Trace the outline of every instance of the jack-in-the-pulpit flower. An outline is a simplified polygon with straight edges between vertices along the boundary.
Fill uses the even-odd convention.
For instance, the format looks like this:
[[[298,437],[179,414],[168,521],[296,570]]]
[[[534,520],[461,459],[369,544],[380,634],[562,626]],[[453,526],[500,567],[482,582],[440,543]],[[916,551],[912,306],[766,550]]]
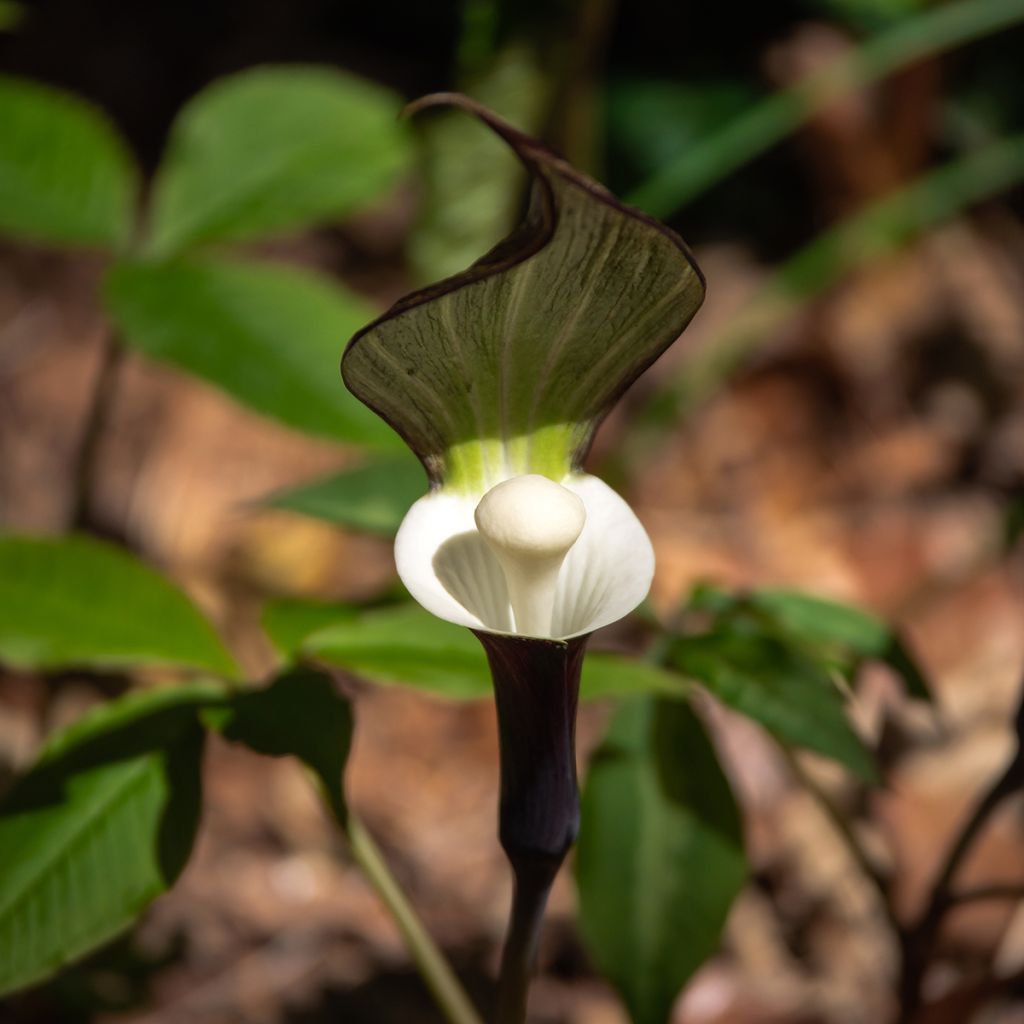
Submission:
[[[493,673],[501,734],[501,838],[516,872],[516,896],[503,970],[499,1021],[521,1020],[528,952],[533,947],[547,889],[576,833],[578,813],[574,756],[574,719],[583,652],[588,634],[625,616],[644,599],[652,581],[655,557],[647,534],[626,502],[603,482],[580,468],[598,425],[624,391],[680,335],[704,299],[704,280],[683,240],[664,226],[618,202],[608,191],[532,139],[465,97],[443,94],[419,100],[414,109],[452,104],[475,114],[513,149],[530,175],[530,197],[524,221],[513,233],[467,271],[405,297],[351,340],[342,360],[343,379],[352,392],[391,424],[425,465],[431,489],[406,515],[394,546],[398,573],[414,598],[436,616],[472,628],[484,644]]]
[[[514,149],[532,177],[531,199],[523,225],[466,272],[406,297],[352,340],[341,364],[346,385],[399,432],[426,466],[432,491],[412,507],[399,532],[395,550],[398,572],[415,599],[439,617],[477,630],[561,639],[583,636],[624,616],[645,598],[653,575],[654,557],[647,535],[627,504],[603,482],[579,469],[599,422],[626,388],[679,336],[703,300],[704,282],[684,242],[667,228],[629,208],[538,143],[462,97],[438,96],[419,101],[418,108],[452,102],[476,114]],[[508,570],[477,528],[475,516],[480,499],[498,484],[526,474],[542,476],[568,489],[582,501],[587,517],[558,574],[550,621],[535,621],[526,608],[518,617],[509,596]],[[530,500],[546,501],[537,491]]]

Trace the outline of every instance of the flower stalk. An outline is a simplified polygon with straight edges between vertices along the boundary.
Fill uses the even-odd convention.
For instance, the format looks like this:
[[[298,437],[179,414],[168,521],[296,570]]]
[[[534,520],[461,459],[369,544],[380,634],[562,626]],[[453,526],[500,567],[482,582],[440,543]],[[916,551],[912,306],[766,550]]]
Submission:
[[[528,984],[535,965],[543,915],[552,884],[578,832],[580,814],[575,754],[575,725],[581,672],[587,637],[560,642],[476,632],[487,654],[492,674],[498,716],[500,753],[499,839],[512,868],[514,883],[513,905],[502,959],[495,1020],[499,1024],[521,1024],[525,1019]]]

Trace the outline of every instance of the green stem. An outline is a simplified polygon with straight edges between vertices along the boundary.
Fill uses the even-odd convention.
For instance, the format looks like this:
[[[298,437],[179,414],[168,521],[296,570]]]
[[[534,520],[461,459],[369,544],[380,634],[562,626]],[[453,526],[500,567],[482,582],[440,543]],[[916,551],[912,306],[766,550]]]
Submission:
[[[429,934],[389,869],[379,848],[358,818],[349,813],[346,829],[353,857],[395,921],[419,971],[449,1023],[454,1024],[483,1024],[446,959]]]
[[[789,135],[829,103],[913,63],[1000,30],[1024,19],[1024,0],[963,0],[925,11],[875,36],[846,58],[792,87],[770,96],[652,176],[627,197],[628,202],[661,219],[671,215],[691,199]]]

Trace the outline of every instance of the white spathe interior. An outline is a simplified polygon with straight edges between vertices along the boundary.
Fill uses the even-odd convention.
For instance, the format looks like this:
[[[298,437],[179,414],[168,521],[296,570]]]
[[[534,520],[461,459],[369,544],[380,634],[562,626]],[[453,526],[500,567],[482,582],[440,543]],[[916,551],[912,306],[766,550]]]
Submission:
[[[399,576],[414,598],[429,611],[443,619],[468,627],[510,634],[514,626],[505,576],[500,563],[476,528],[474,514],[481,495],[458,495],[440,491],[429,494],[415,503],[405,517],[396,538],[395,555]],[[572,545],[558,574],[549,638],[565,639],[592,631],[616,621],[634,609],[647,596],[654,573],[654,554],[648,535],[626,502],[601,480],[592,476],[574,473],[560,482],[582,500],[587,518],[576,543]]]

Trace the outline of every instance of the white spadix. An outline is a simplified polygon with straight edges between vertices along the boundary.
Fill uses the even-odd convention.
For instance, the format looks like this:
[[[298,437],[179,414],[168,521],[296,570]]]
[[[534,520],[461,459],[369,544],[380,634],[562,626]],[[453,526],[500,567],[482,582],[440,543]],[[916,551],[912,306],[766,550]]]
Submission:
[[[517,634],[544,637],[550,635],[559,572],[568,553],[579,537],[586,523],[586,511],[583,501],[571,490],[541,475],[527,474],[503,481],[486,492],[476,508],[474,516],[478,530],[500,563],[504,573]]]

